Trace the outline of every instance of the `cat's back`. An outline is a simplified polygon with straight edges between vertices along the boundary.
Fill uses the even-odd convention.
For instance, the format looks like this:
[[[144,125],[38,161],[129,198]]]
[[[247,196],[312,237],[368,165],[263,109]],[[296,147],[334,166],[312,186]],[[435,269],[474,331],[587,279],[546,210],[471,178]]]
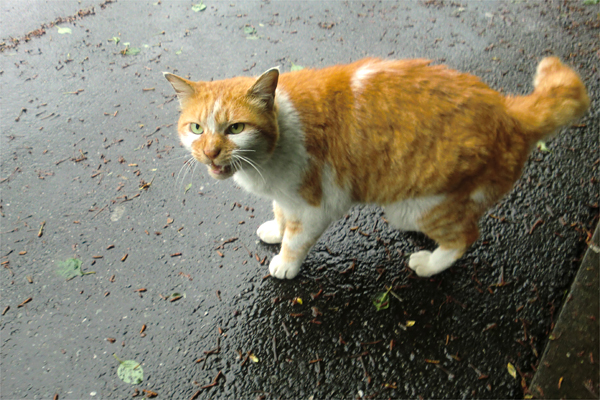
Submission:
[[[318,69],[306,69],[282,74],[279,79],[279,87],[285,90],[295,101],[302,102],[305,96],[315,101],[334,95],[356,99],[376,95],[383,96],[399,90],[414,94],[416,90],[424,91],[433,87],[449,92],[465,93],[471,90],[496,93],[483,83],[475,76],[450,69],[444,65],[431,65],[433,61],[426,59],[392,60],[384,60],[377,58],[365,58],[352,63],[336,65]]]
[[[306,147],[315,161],[333,167],[339,185],[352,188],[352,197],[358,201],[385,203],[417,195],[428,195],[450,190],[456,180],[472,176],[488,162],[499,132],[508,131],[505,125],[513,123],[506,118],[502,96],[472,75],[458,72],[441,65],[431,65],[431,61],[422,59],[392,61],[370,58],[345,65],[339,65],[318,70],[303,70],[281,75],[280,87],[288,96],[298,113],[304,130]]]
[[[297,111],[309,135],[319,134],[319,129],[326,128],[329,136],[335,136],[330,130],[343,129],[349,134],[372,135],[380,136],[383,132],[378,129],[391,128],[396,135],[413,135],[417,133],[421,136],[440,133],[450,128],[459,130],[471,125],[488,122],[490,115],[504,115],[505,104],[502,96],[482,82],[476,76],[450,69],[444,65],[431,65],[432,61],[425,59],[397,60],[384,60],[376,58],[366,58],[350,64],[337,65],[321,69],[305,69],[280,75],[278,90],[285,92]],[[388,137],[391,130],[386,129]]]

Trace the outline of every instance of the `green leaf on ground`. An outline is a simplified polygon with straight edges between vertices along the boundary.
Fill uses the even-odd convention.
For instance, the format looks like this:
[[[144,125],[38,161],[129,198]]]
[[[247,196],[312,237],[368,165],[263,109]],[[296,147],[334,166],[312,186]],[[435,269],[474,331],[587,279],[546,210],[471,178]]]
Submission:
[[[600,4],[600,0],[584,0],[583,3],[585,5],[595,5]]]
[[[72,30],[71,29],[67,27],[63,27],[57,26],[58,32],[60,34],[71,34],[72,32]]]
[[[202,1],[201,2],[192,6],[192,10],[195,12],[199,12],[204,11],[207,7]]]
[[[120,364],[118,368],[117,373],[118,377],[126,383],[137,385],[143,382],[143,369],[141,366],[141,364],[134,360],[127,360],[123,361],[118,358],[114,353],[113,355]]]
[[[387,291],[379,294],[372,300],[374,305],[375,305],[377,311],[383,310],[388,308],[389,306],[389,291]]]
[[[182,47],[177,51],[175,53],[176,55],[180,55],[182,52]]]
[[[290,70],[291,72],[298,71],[304,69],[304,67],[299,65],[297,65],[292,62],[292,65]]]
[[[113,37],[107,41],[114,41],[116,45],[117,44],[120,42],[120,38],[118,37]]]
[[[551,152],[549,148],[546,145],[544,141],[538,141],[536,145],[539,150],[543,152]]]
[[[142,51],[138,48],[127,48],[124,53],[126,55],[136,55],[140,53]]]
[[[256,30],[253,26],[249,25],[246,25],[243,29],[245,34],[247,35],[246,38],[246,39],[251,40],[257,40],[260,38],[259,37]]]
[[[81,276],[89,274],[95,274],[95,272],[83,272],[81,267],[82,261],[76,258],[70,258],[64,261],[59,261],[57,264],[58,268],[56,272],[60,276],[64,277],[67,281],[77,276]]]
[[[188,192],[191,188],[192,187],[192,183],[189,183],[186,187],[184,193],[184,194]]]

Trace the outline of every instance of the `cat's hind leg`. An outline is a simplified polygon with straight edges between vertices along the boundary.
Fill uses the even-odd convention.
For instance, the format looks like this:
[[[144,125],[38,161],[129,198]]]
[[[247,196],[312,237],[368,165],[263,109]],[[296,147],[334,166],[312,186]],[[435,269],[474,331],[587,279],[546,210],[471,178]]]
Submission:
[[[463,255],[466,250],[477,240],[479,233],[477,224],[480,214],[480,208],[477,204],[467,201],[461,204],[460,202],[444,202],[425,214],[418,222],[420,230],[438,243],[439,247],[434,251],[420,251],[411,255],[409,261],[409,267],[415,271],[419,277],[429,277],[443,271],[448,268]]]
[[[277,203],[273,200],[273,208],[275,219],[268,221],[264,223],[258,228],[257,233],[260,239],[264,242],[268,244],[277,244],[282,242],[284,234],[286,221],[283,212]]]

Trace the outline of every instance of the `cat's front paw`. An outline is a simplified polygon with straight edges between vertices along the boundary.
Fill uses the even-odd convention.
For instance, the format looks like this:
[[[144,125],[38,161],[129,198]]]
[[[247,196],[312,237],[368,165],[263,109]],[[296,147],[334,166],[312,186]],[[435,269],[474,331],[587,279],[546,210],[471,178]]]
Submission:
[[[260,239],[264,242],[268,244],[277,244],[282,242],[283,236],[279,225],[276,220],[271,220],[264,223],[258,228],[257,233]]]
[[[409,267],[416,272],[417,275],[421,277],[429,277],[433,275],[438,271],[433,270],[435,269],[430,268],[430,264],[431,252],[426,250],[414,253],[410,256],[409,263]]]
[[[300,270],[300,265],[298,264],[286,262],[283,261],[281,255],[276,255],[271,261],[269,267],[270,272],[271,276],[275,277],[279,279],[291,279],[295,278],[298,274]]]

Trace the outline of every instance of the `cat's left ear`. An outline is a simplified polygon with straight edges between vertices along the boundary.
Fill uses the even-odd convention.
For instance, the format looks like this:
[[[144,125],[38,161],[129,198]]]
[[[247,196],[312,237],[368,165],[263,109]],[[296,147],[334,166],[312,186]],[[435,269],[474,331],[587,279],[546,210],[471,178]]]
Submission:
[[[195,90],[193,86],[193,82],[167,72],[163,72],[166,79],[170,82],[176,93],[178,97],[181,104],[195,93]]]
[[[269,70],[262,74],[248,91],[248,95],[257,99],[263,103],[268,108],[272,108],[274,104],[275,94],[275,89],[276,91],[279,75],[279,70],[277,67]]]

